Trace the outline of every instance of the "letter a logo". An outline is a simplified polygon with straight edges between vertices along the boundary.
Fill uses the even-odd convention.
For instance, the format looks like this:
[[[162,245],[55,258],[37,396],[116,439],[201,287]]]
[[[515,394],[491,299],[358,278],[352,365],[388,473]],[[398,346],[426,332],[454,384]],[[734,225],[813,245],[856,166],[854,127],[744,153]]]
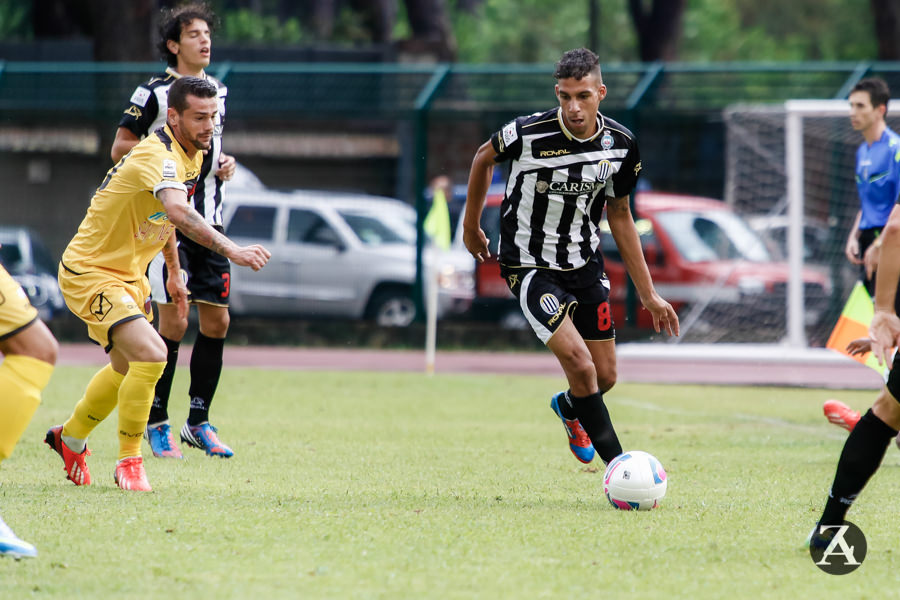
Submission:
[[[860,567],[867,553],[867,546],[864,534],[858,527],[847,521],[840,525],[817,525],[810,539],[810,555],[815,565],[827,573],[837,575],[847,574]]]

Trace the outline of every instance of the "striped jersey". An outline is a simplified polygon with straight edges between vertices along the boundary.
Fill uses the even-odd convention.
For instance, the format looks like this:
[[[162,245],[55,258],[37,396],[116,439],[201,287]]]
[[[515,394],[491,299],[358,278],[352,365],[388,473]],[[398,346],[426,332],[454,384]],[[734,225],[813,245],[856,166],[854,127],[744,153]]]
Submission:
[[[124,127],[141,139],[166,124],[167,97],[170,86],[181,76],[171,68],[167,68],[163,77],[155,77],[137,87],[119,123],[119,127]],[[221,137],[223,128],[227,87],[213,77],[206,75],[206,79],[218,87],[218,112],[210,150],[204,154],[201,174],[191,204],[206,220],[212,226],[222,226],[222,181],[215,176],[222,147]]]
[[[137,281],[143,277],[149,263],[163,248],[175,227],[169,220],[157,195],[161,190],[170,188],[185,191],[189,199],[199,176],[202,152],[197,152],[193,159],[188,158],[180,144],[176,141],[169,127],[165,126],[141,141],[112,168],[94,194],[86,215],[61,257],[65,268],[77,274],[88,272],[101,272],[126,282]]]
[[[590,139],[577,139],[564,125],[561,107],[544,112],[516,118],[491,137],[496,162],[512,161],[501,210],[501,227],[498,260],[507,267],[540,267],[555,270],[571,270],[583,267],[600,246],[598,229],[606,199],[628,196],[635,187],[641,167],[639,151],[632,133],[620,124],[597,113],[598,130]]]

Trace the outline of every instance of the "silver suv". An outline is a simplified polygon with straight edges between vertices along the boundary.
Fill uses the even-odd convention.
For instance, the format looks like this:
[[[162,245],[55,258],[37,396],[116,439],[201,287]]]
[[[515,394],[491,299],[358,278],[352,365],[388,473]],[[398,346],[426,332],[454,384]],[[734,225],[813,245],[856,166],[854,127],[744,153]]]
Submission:
[[[395,199],[357,194],[299,190],[287,192],[256,189],[229,189],[224,211],[226,234],[240,244],[261,243],[273,253],[266,267],[258,272],[240,268],[232,269],[230,307],[237,315],[330,317],[373,320],[382,326],[408,326],[417,316],[412,294],[415,277],[415,210],[407,204]],[[428,268],[437,269],[438,295],[438,317],[466,312],[474,296],[473,263],[468,253],[455,250],[443,252],[427,247],[423,259]]]
[[[49,320],[64,310],[65,306],[57,281],[57,262],[51,256],[35,231],[25,227],[0,225],[0,262],[10,274],[22,287],[43,320]]]

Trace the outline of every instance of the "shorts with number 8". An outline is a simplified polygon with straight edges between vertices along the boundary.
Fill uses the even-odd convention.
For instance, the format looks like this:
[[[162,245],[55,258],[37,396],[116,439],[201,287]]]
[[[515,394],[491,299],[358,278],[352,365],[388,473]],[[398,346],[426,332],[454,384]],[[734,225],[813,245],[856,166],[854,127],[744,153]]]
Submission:
[[[602,259],[595,255],[584,267],[569,271],[559,271],[530,267],[511,268],[501,265],[501,273],[512,293],[518,300],[524,315],[540,340],[546,344],[560,326],[566,316],[570,317],[579,333],[585,341],[599,341],[615,339],[615,331],[608,300],[610,284],[603,271]]]

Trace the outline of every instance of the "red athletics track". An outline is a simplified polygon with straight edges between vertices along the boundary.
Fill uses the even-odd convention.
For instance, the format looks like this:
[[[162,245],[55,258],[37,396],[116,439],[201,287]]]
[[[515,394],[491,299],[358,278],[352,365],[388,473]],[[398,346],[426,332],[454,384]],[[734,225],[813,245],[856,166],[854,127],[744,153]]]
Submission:
[[[838,389],[879,389],[882,379],[876,372],[848,358],[824,349],[793,350],[780,346],[763,346],[716,344],[703,345],[656,343],[631,343],[618,346],[618,381],[647,383],[765,385],[819,387]],[[312,370],[354,370],[426,372],[424,351],[341,348],[298,348],[225,345],[225,366]],[[435,362],[435,373],[483,373],[544,375],[563,377],[555,358],[548,352],[507,353],[468,351],[438,351]],[[91,344],[62,344],[60,350],[59,365],[98,365],[106,363],[105,355],[99,347]],[[187,365],[191,349],[185,346],[180,353],[179,364]]]

